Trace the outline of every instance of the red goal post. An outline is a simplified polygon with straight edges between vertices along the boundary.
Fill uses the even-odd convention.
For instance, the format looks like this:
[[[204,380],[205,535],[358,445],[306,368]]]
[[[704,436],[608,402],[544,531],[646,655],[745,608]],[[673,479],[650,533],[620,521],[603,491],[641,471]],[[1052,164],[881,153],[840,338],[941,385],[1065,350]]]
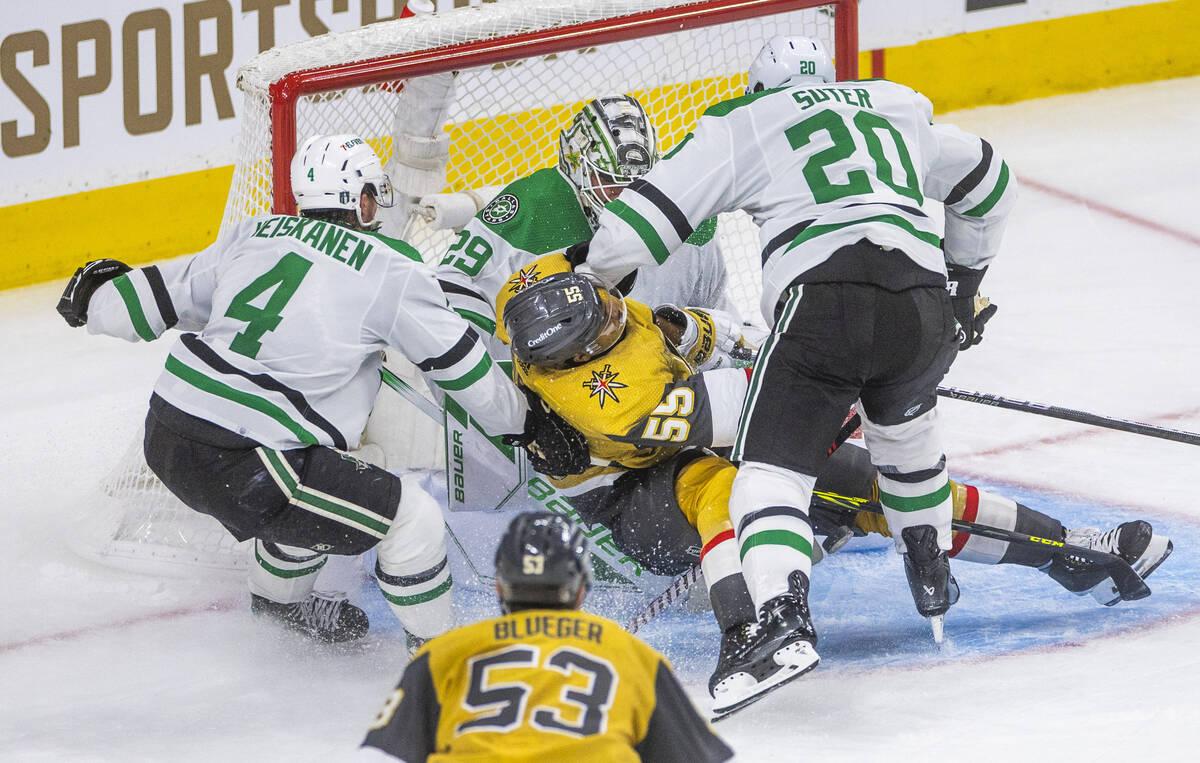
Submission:
[[[835,17],[833,38],[836,72],[839,80],[856,79],[858,43],[857,0],[711,0],[649,10],[498,37],[356,61],[348,61],[320,68],[291,72],[270,84],[274,213],[294,213],[288,169],[297,146],[296,105],[305,96],[394,81],[451,70],[494,65],[522,58],[550,55],[586,47],[728,23],[757,17],[820,7],[832,8]],[[421,23],[405,19],[400,24]]]
[[[326,35],[264,51],[239,70],[238,85],[245,95],[235,170],[221,232],[252,216],[293,211],[288,168],[297,143],[313,134],[354,133],[368,140],[385,163],[403,202],[385,222],[383,232],[409,240],[428,261],[437,261],[456,235],[423,213],[420,198],[452,192],[477,200],[493,189],[557,162],[558,133],[588,99],[625,92],[640,99],[655,125],[663,153],[679,143],[709,105],[744,92],[746,68],[761,45],[774,34],[803,34],[821,39],[833,53],[839,79],[854,79],[857,67],[857,0],[501,0],[445,13],[382,22],[348,32]],[[144,465],[140,436],[86,504],[90,514],[69,537],[75,550],[102,563],[161,574],[191,574],[196,568],[245,569],[249,552],[210,518],[182,506]],[[443,464],[441,428],[385,389],[377,403],[365,438],[384,447],[390,468],[437,468]],[[728,274],[726,292],[746,319],[757,313],[761,281],[756,228],[745,213],[722,215],[717,231]],[[406,378],[420,388],[419,375],[410,368]],[[389,366],[402,375],[407,372],[389,356]]]

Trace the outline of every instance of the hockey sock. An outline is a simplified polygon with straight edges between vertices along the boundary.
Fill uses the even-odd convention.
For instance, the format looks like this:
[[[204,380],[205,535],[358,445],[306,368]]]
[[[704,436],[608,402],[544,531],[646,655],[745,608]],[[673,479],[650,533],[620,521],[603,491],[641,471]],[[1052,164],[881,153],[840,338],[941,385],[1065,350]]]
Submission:
[[[1041,512],[1031,509],[1012,500],[974,487],[951,481],[955,518],[1057,541],[1065,538],[1065,529],[1059,521]],[[950,556],[966,561],[987,564],[1014,564],[1039,568],[1050,562],[1053,556],[1050,548],[1023,544],[1015,544],[1005,541],[977,536],[955,531]]]
[[[379,543],[376,576],[380,588],[400,622],[411,635],[428,639],[454,627],[451,592],[452,580],[446,557],[445,526],[440,505],[420,487],[417,477],[402,477],[402,496],[395,518],[385,538]]]
[[[937,531],[939,548],[949,551],[951,547],[951,522],[953,510],[950,486],[943,456],[932,468],[907,470],[896,467],[880,466],[878,480],[880,501],[898,553],[904,553],[906,549],[900,537],[903,529],[920,525],[932,525]]]
[[[441,561],[429,568],[407,575],[389,573],[381,557],[376,563],[376,576],[382,593],[400,622],[408,633],[423,639],[428,639],[450,630],[454,625],[451,591],[452,581],[446,557],[442,556]]]
[[[280,545],[255,539],[255,558],[248,575],[249,586],[251,593],[278,603],[295,603],[305,600],[312,593],[319,572],[326,562],[327,556],[307,549]]]
[[[795,570],[802,571],[806,578],[811,574],[813,537],[807,511],[816,477],[757,462],[743,462],[733,483],[730,501],[730,517],[734,525],[743,574],[757,609],[773,597],[788,593],[788,576]]]

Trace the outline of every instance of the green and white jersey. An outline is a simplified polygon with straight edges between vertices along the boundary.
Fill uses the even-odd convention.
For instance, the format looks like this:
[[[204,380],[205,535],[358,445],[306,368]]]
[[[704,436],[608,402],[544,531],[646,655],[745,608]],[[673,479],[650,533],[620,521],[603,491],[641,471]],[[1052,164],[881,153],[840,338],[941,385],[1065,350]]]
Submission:
[[[318,444],[345,450],[356,449],[379,388],[383,349],[395,347],[424,372],[431,383],[455,393],[455,399],[492,434],[522,432],[527,403],[492,360],[474,328],[450,309],[431,269],[422,263],[417,251],[402,241],[300,217],[271,216],[248,220],[193,257],[132,271],[101,286],[92,297],[88,312],[88,332],[150,342],[172,327],[185,331],[173,347],[153,391],[184,411],[279,450]]]
[[[664,262],[704,219],[721,212],[744,208],[759,226],[764,285],[761,309],[770,325],[780,294],[794,281],[865,281],[895,288],[944,280],[946,261],[972,268],[984,268],[996,253],[1016,192],[1015,179],[987,142],[950,125],[931,125],[932,106],[926,97],[904,86],[881,79],[784,87],[724,101],[707,110],[689,136],[647,174],[630,185],[600,216],[600,226],[592,242],[586,267],[612,280],[635,268]],[[839,263],[833,252],[865,238],[891,251],[878,262]]]
[[[511,276],[543,255],[561,250],[590,238],[593,232],[573,186],[556,167],[543,169],[509,184],[465,226],[438,266],[437,274],[452,306],[483,330],[494,334],[496,298]],[[629,296],[650,305],[671,304],[729,309],[724,296],[726,273],[715,236],[715,218],[698,227],[683,247],[693,251],[677,258],[677,264],[669,270],[658,272],[651,268],[640,272]]]

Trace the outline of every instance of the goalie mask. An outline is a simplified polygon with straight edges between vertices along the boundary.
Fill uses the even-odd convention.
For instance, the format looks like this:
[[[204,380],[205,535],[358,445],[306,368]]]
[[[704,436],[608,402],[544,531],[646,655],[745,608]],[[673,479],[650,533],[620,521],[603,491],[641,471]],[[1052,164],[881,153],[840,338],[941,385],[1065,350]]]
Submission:
[[[573,119],[569,126],[560,133],[559,168],[575,187],[592,228],[596,228],[599,212],[627,185],[650,170],[659,159],[655,130],[640,103],[629,95],[603,97],[590,101]]]
[[[832,62],[821,41],[807,37],[778,35],[772,38],[761,48],[750,67],[748,73],[747,94],[777,88],[786,84],[793,85],[835,82],[836,78]]]
[[[299,211],[330,209],[353,210],[360,228],[366,230],[377,230],[382,222],[377,215],[370,223],[363,220],[360,199],[362,192],[368,190],[379,207],[391,207],[394,203],[394,195],[390,179],[384,172],[378,156],[364,139],[352,135],[318,135],[307,139],[293,157],[290,171],[292,190]]]
[[[549,512],[528,512],[520,514],[513,519],[497,547],[495,559],[495,578],[502,609],[505,613],[532,608],[574,609],[579,599],[579,591],[590,591],[592,575],[585,535],[582,530],[564,518]]]
[[[560,369],[572,366],[580,355],[591,357],[607,351],[622,337],[626,323],[626,305],[619,291],[594,276],[571,272],[553,274],[535,283],[511,298],[503,310],[503,321],[514,357],[526,365]]]

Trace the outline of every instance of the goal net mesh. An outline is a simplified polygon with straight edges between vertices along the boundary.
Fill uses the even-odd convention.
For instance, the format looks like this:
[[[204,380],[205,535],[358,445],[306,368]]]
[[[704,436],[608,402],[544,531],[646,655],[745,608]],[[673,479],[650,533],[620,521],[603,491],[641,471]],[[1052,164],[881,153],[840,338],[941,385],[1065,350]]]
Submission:
[[[855,0],[819,3],[812,0],[507,0],[436,14],[379,23],[348,32],[330,34],[262,52],[239,70],[237,82],[244,95],[237,163],[221,227],[222,234],[247,217],[292,210],[287,171],[293,149],[311,135],[347,133],[363,136],[382,158],[402,201],[386,220],[383,232],[406,239],[431,263],[438,262],[456,236],[453,229],[437,230],[416,211],[420,196],[497,187],[557,162],[558,133],[589,99],[622,92],[638,97],[655,125],[663,154],[679,143],[709,105],[744,92],[748,64],[765,41],[776,34],[800,34],[821,39],[834,55],[840,77],[856,69],[857,50],[850,48],[857,25]],[[89,527],[76,536],[75,548],[91,558],[132,568],[170,572],[173,565],[234,569],[245,567],[247,556],[215,521],[185,509],[148,470],[140,454],[140,437],[102,486]],[[727,290],[744,318],[757,319],[761,287],[756,228],[744,213],[721,215],[718,232],[728,275]],[[442,463],[440,427],[416,413],[392,428],[389,467],[433,467]],[[412,368],[389,357],[393,370],[419,388],[424,384]],[[408,85],[413,77],[451,87],[434,96]],[[433,158],[411,150],[448,140],[448,155]]]

